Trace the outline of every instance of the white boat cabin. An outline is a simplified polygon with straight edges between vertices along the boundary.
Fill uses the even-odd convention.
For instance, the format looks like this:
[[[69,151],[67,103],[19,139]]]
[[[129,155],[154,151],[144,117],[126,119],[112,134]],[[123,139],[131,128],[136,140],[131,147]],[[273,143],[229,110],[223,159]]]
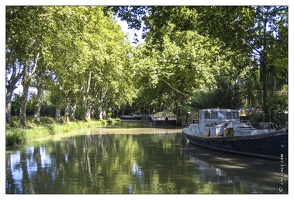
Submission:
[[[203,109],[199,111],[199,129],[200,133],[204,134],[205,133],[210,135],[214,135],[214,136],[223,134],[224,132],[224,126],[213,126],[216,128],[214,129],[208,128],[214,125],[218,125],[225,123],[234,122],[232,121],[240,122],[240,118],[238,110],[226,109],[214,108],[210,108],[212,109]],[[209,134],[208,132],[209,129]]]
[[[212,108],[214,109],[203,109],[199,111],[199,122],[204,123],[208,125],[214,123],[214,122],[227,119],[228,120],[233,120],[240,121],[240,118],[238,110],[224,109],[216,108]]]
[[[203,109],[199,111],[199,122],[192,121],[194,122],[186,129],[189,133],[193,135],[197,135],[209,137],[220,136],[239,136],[252,135],[275,131],[274,129],[256,129],[251,125],[249,121],[243,122],[245,121],[240,121],[240,118],[238,110],[228,109],[214,108],[209,109]]]

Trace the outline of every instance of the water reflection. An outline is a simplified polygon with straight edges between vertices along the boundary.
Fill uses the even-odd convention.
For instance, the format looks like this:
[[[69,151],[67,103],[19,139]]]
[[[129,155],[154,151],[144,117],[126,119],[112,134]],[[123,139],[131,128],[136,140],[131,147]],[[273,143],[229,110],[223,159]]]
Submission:
[[[279,160],[273,160],[263,159],[218,152],[201,148],[188,144],[186,151],[190,158],[190,162],[199,168],[199,178],[196,182],[220,185],[220,189],[225,193],[229,191],[240,193],[280,193],[279,189],[282,185],[284,194],[288,192],[288,183],[281,185],[279,182],[280,176],[280,166],[281,164]],[[288,180],[287,172],[285,170],[284,178]],[[232,188],[229,190],[225,190],[225,185]]]
[[[279,161],[255,159],[224,154],[188,145],[183,140],[183,136],[180,129],[130,128],[122,129],[114,128],[112,129],[92,129],[78,135],[55,141],[51,140],[33,145],[20,147],[16,149],[7,148],[6,159],[6,193],[12,194],[23,193],[50,194],[48,193],[63,194],[181,194],[243,193],[281,193],[278,191],[280,176],[280,165]],[[285,166],[283,192],[288,194],[287,179],[287,171]]]

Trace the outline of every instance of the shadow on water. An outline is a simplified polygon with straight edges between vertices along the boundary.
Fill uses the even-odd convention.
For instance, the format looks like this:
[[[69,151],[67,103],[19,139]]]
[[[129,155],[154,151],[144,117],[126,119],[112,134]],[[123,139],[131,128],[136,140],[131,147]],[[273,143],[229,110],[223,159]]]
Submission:
[[[189,156],[191,163],[199,167],[200,178],[202,183],[217,184],[241,185],[245,180],[247,183],[247,187],[251,185],[253,187],[251,193],[279,193],[288,194],[288,164],[283,159],[279,160],[264,159],[234,154],[226,153],[199,147],[189,144],[185,147],[185,151]],[[225,192],[225,187],[223,187],[223,188]]]
[[[109,125],[108,128],[162,128],[169,129],[182,128],[181,126],[169,124],[167,125],[163,124],[153,125],[151,121],[145,120],[122,120],[121,122],[117,122],[112,125]]]

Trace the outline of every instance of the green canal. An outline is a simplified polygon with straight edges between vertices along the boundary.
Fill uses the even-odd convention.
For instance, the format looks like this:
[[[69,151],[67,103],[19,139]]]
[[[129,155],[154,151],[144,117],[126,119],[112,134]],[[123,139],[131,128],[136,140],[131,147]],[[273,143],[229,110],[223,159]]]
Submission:
[[[22,146],[7,147],[5,160],[6,170],[6,194],[288,194],[288,168],[286,163],[282,163],[278,160],[269,160],[229,154],[209,150],[189,145],[181,132],[182,128],[159,128],[148,126],[132,126],[130,122],[121,122],[121,125],[115,127],[91,129],[74,133],[60,138],[52,137],[38,141],[30,142]]]

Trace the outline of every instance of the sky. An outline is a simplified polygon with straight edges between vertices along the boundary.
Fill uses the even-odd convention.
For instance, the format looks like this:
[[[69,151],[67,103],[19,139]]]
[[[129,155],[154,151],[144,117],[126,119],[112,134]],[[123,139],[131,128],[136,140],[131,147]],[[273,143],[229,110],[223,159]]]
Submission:
[[[142,29],[138,31],[139,30],[132,29],[128,29],[128,25],[126,21],[123,21],[118,18],[117,17],[118,22],[121,26],[122,28],[121,30],[126,33],[129,37],[129,41],[131,42],[131,45],[134,38],[134,34],[135,32],[138,36],[139,44],[145,43],[144,42],[143,38],[142,40],[141,37],[142,33]]]

